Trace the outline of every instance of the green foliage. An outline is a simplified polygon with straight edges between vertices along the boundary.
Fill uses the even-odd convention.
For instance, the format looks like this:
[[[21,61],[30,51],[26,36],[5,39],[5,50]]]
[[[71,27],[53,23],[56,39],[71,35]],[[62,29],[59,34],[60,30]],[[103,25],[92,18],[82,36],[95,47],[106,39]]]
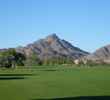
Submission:
[[[67,58],[67,59],[66,63],[72,65],[74,64],[74,59],[72,58]]]
[[[104,66],[105,67],[110,65],[108,64],[102,60],[100,62],[101,66]]]
[[[13,57],[14,60],[16,53],[14,49],[9,49],[1,53],[4,55],[9,56],[9,55]]]
[[[49,60],[47,59],[45,59],[43,60],[44,64],[49,65]]]
[[[24,65],[23,61],[26,60],[26,56],[23,54],[18,52],[16,55],[15,60],[16,65],[20,66],[24,66]]]
[[[17,53],[14,49],[9,49],[1,53],[0,58],[0,67],[10,68],[10,67],[15,65],[13,64],[18,65],[23,65],[23,60],[25,60],[25,56],[21,53]]]
[[[105,62],[106,61],[101,60],[97,60],[91,61],[93,60],[87,60],[86,65],[91,66],[101,66],[106,67],[110,67],[109,64],[110,66],[110,64]]]
[[[25,63],[26,68],[29,68],[30,69],[34,66],[38,65],[42,65],[43,62],[39,59],[39,56],[38,58],[35,52],[31,52],[27,57],[27,58],[24,63]]]
[[[93,61],[91,60],[87,60],[86,65],[91,66],[93,66]]]
[[[72,58],[66,58],[59,55],[54,55],[49,58],[47,58],[43,60],[44,64],[49,65],[59,65],[66,64],[70,65],[74,64],[74,59]]]
[[[3,68],[10,68],[12,65],[12,56],[7,55],[9,56],[1,55],[0,58],[0,67]]]
[[[54,61],[50,61],[52,62],[49,64],[54,65]]]
[[[84,65],[84,62],[81,60],[79,60],[78,65],[79,67]]]
[[[42,65],[43,63],[40,59],[38,62],[37,60],[37,65]]]

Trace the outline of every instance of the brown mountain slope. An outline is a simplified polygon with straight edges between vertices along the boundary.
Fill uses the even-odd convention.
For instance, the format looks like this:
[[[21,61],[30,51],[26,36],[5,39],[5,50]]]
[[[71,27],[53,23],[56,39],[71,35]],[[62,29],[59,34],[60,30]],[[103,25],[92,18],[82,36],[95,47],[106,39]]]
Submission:
[[[91,60],[110,60],[110,45],[109,45],[102,47],[92,54],[87,55],[85,58]]]
[[[7,50],[8,49],[0,49],[0,52],[3,52]]]
[[[49,56],[58,54],[64,57],[68,57],[79,58],[83,57],[89,54],[89,53],[82,50],[78,48],[71,45],[71,44],[64,40],[62,40],[54,34],[52,34],[43,39],[40,39],[31,44],[26,45],[28,46],[22,47],[20,46],[14,49],[18,52],[19,52],[23,53],[27,55],[29,54],[29,52],[33,51],[38,55],[41,57],[49,57]]]

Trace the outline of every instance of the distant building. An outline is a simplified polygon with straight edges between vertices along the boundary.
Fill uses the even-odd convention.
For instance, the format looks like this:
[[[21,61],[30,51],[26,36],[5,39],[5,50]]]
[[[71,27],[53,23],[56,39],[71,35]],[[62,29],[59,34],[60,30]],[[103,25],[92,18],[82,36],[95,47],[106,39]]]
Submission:
[[[79,62],[79,61],[77,58],[75,61],[74,59],[74,62],[77,66]]]

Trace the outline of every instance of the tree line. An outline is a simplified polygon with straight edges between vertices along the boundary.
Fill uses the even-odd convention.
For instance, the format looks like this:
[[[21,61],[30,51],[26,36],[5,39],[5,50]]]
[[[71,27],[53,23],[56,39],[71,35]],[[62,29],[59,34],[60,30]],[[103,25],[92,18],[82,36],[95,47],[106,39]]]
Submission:
[[[30,70],[33,66],[42,65],[66,65],[73,66],[71,65],[77,66],[81,66],[85,65],[92,66],[110,66],[110,64],[108,64],[102,60],[98,60],[94,61],[90,60],[86,60],[85,59],[86,63],[82,60],[78,60],[80,59],[76,60],[75,58],[66,58],[61,56],[57,54],[58,55],[53,55],[50,57],[41,59],[37,56],[35,52],[30,52],[28,56],[25,55],[19,52],[16,52],[15,49],[9,49],[1,53],[0,54],[0,68],[10,68],[14,66],[26,66],[26,68],[30,68]],[[76,62],[77,60],[77,64]]]
[[[35,52],[30,52],[28,56],[25,55],[19,52],[16,52],[15,49],[9,49],[1,53],[0,54],[0,68],[10,68],[14,66],[26,66],[26,68],[31,68],[33,66],[45,64],[43,65],[54,65],[69,64],[73,64],[74,62],[73,58],[65,58],[61,56],[57,55],[54,55],[48,58],[42,59],[41,59],[37,56]]]

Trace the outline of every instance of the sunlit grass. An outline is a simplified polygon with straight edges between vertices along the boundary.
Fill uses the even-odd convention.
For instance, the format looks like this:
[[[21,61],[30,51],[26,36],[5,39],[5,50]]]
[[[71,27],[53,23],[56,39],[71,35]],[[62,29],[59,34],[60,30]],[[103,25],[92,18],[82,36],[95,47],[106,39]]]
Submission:
[[[14,69],[4,70],[1,69],[0,74],[0,100],[26,100],[39,99],[66,98],[73,97],[92,96],[109,96],[110,94],[110,68],[108,67],[88,67],[86,66],[82,67],[78,67],[60,66],[36,66],[32,68],[34,69],[29,70],[24,67],[18,67],[18,69]]]

